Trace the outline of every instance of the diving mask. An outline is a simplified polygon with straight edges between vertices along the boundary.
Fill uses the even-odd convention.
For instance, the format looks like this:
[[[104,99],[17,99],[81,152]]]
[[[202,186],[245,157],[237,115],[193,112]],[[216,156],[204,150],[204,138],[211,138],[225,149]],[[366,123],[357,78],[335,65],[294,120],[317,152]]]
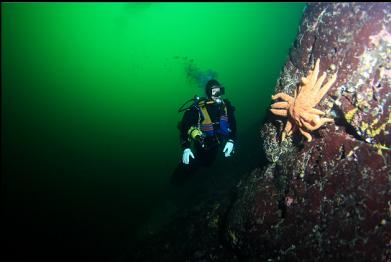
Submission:
[[[222,103],[222,99],[219,97],[222,95],[224,95],[224,87],[220,86],[214,86],[213,88],[212,86],[211,92],[211,96],[214,101],[218,104]]]
[[[211,96],[218,97],[222,95],[224,95],[225,91],[225,88],[221,86],[213,86],[211,90]]]

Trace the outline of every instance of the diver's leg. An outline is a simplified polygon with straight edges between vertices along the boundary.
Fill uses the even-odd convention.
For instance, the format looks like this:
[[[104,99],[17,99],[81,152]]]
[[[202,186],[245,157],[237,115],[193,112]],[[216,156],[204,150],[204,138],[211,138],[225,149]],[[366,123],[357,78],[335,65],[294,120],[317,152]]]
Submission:
[[[179,186],[183,185],[185,182],[195,174],[199,167],[199,162],[197,159],[197,154],[195,154],[195,159],[190,158],[190,163],[188,164],[183,164],[182,162],[178,163],[178,164],[175,169],[171,176],[171,184]]]
[[[218,148],[219,150],[218,144],[212,144],[207,147],[207,149],[203,149],[202,152],[202,157],[200,157],[201,162],[202,160],[202,165],[208,167],[212,165],[216,159],[218,152]]]

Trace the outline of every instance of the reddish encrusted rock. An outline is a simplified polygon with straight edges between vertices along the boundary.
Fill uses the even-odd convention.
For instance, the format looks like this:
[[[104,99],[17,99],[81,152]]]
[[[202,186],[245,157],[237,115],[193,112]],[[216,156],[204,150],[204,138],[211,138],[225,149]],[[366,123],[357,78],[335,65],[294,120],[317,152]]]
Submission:
[[[335,124],[328,124],[311,133],[313,140],[309,143],[301,134],[295,133],[285,141],[280,141],[286,119],[271,115],[261,130],[264,151],[270,164],[261,170],[256,170],[238,186],[238,198],[229,212],[227,220],[226,240],[240,257],[246,260],[259,261],[391,261],[391,3],[314,3],[307,5],[297,38],[277,84],[275,92],[283,92],[293,96],[300,79],[312,69],[317,58],[321,58],[320,72],[337,73],[337,80],[316,108],[326,112],[326,117],[334,118]]]
[[[277,84],[275,92],[283,92],[292,96],[300,80],[314,65],[317,58],[321,58],[320,72],[337,73],[337,80],[316,108],[325,112],[326,116],[334,119],[335,123],[325,125],[311,133],[313,139],[310,143],[298,132],[281,142],[281,135],[286,119],[277,117],[271,114],[261,130],[264,151],[269,164],[246,175],[236,187],[235,194],[204,202],[176,219],[161,232],[153,236],[134,250],[129,261],[391,261],[391,42],[391,3],[314,3],[308,5],[304,13],[299,32]]]

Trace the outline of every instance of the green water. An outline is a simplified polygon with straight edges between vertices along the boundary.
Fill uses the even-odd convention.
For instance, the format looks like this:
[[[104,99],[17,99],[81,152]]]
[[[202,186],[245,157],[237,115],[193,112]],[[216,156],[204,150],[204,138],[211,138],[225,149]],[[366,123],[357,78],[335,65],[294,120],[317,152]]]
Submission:
[[[178,107],[196,94],[203,95],[203,90],[186,75],[185,68],[190,64],[201,70],[212,70],[218,74],[218,79],[226,88],[226,96],[235,105],[238,128],[238,148],[234,165],[244,172],[256,165],[260,147],[258,138],[259,128],[270,103],[269,99],[297,32],[304,5],[300,3],[74,3],[44,3],[26,4],[4,3],[2,9],[2,195],[6,221],[3,225],[7,230],[6,239],[10,252],[40,259],[56,257],[55,262],[67,254],[81,254],[79,258],[92,258],[96,261],[112,261],[148,229],[147,223],[158,224],[165,216],[166,195],[170,194],[169,179],[181,156],[176,126],[181,117],[177,112]],[[219,162],[217,166],[223,171],[225,163]]]

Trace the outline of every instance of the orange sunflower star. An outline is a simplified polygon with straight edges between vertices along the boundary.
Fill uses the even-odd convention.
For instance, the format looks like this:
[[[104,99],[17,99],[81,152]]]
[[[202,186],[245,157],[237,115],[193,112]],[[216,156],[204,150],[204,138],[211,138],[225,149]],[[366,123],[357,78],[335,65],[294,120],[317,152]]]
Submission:
[[[318,57],[314,69],[309,71],[307,77],[303,77],[297,93],[295,89],[295,93],[294,98],[284,93],[278,93],[271,98],[274,100],[281,99],[282,101],[273,103],[270,110],[274,114],[280,116],[285,116],[288,118],[282,136],[282,140],[285,140],[285,136],[290,136],[297,127],[301,133],[306,137],[309,143],[312,139],[311,132],[328,122],[335,122],[332,118],[320,117],[325,115],[325,113],[315,108],[315,107],[327,92],[336,80],[337,74],[333,74],[330,80],[326,84],[322,86],[323,81],[326,79],[326,72],[324,72],[318,80],[319,66],[320,60]]]

